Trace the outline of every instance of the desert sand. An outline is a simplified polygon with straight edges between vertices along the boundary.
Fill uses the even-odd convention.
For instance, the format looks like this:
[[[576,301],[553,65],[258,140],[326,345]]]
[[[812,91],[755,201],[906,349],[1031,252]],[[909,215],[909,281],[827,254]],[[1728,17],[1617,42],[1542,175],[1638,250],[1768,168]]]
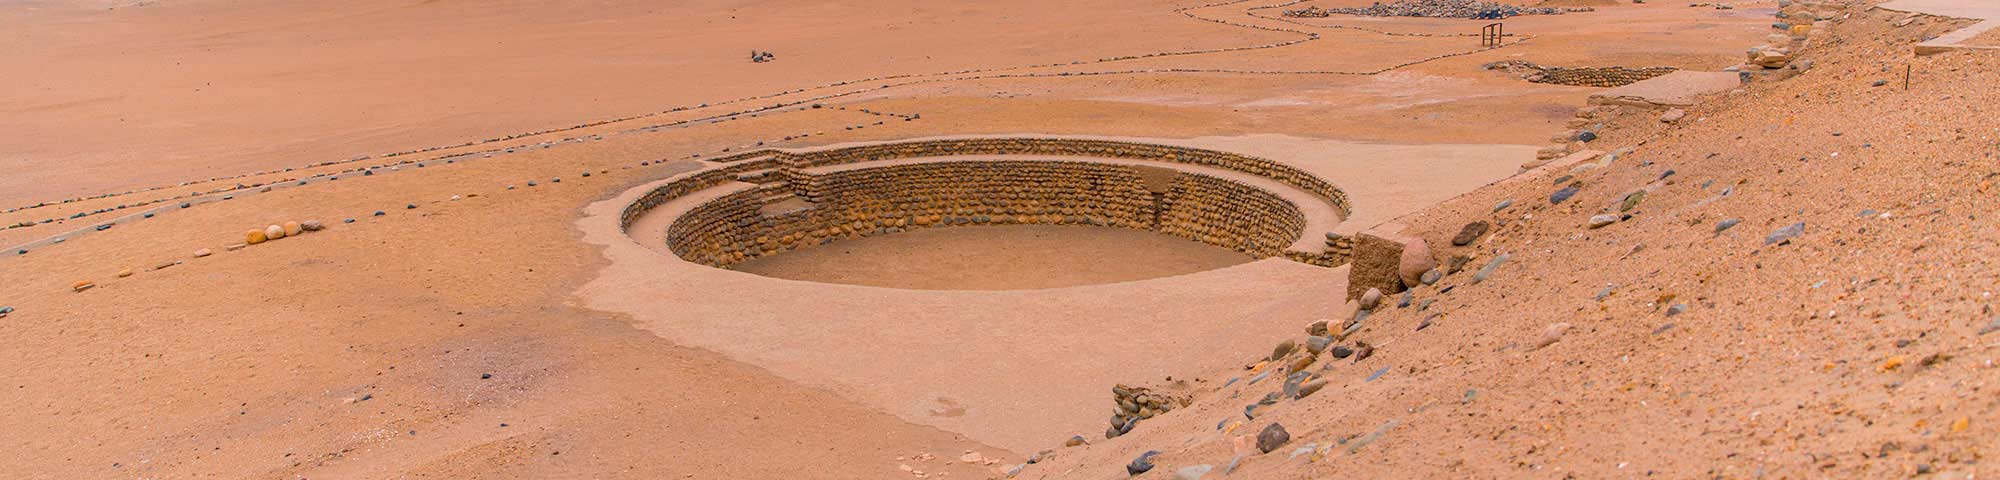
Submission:
[[[17,67],[0,80],[0,275],[0,471],[14,478],[1167,478],[1208,467],[1207,478],[1442,477],[1976,477],[1995,438],[1990,257],[1997,57],[1975,48],[1918,56],[1916,45],[1991,19],[1842,3],[1749,1],[1718,5],[1568,1],[1593,10],[1509,18],[1498,45],[1481,45],[1478,20],[1411,17],[1285,17],[1286,9],[1366,6],[1369,2],[707,2],[556,5],[533,2],[195,2],[18,2],[0,5],[0,58]],[[1005,208],[1073,209],[1015,224],[907,229],[900,209],[847,233],[826,225],[788,252],[712,233],[669,245],[669,229],[728,192],[753,192],[818,210],[842,207],[813,176],[923,162],[865,158],[851,167],[758,163],[628,225],[625,214],[649,192],[763,151],[805,152],[943,138],[1062,138],[1203,149],[1272,163],[1178,166],[1177,187],[1205,174],[1249,189],[1207,196],[1155,188],[1150,209],[1200,204],[1181,231],[1079,226],[1108,209],[1015,196]],[[1554,67],[1671,67],[1694,72],[1744,71],[1745,84],[1695,93],[1678,109],[1590,105],[1603,87],[1540,83],[1486,65],[1504,60]],[[1432,283],[1400,280],[1368,315],[1347,288],[1385,279],[1378,240],[1406,250],[1420,241],[1439,270]],[[1176,405],[1107,436],[1115,384],[1150,388]],[[1299,229],[1277,229],[1287,254],[1244,254],[1249,221],[1296,212]],[[756,257],[718,268],[675,253],[699,243]],[[248,245],[248,231],[308,221],[325,228]],[[1280,173],[1295,171],[1337,189],[1337,202]],[[1158,159],[1099,161],[1091,172],[1120,172]],[[1307,351],[1314,335],[1365,355]],[[1290,437],[1267,450],[1256,445],[1274,425]],[[1460,245],[1452,241],[1473,221],[1489,227]],[[972,218],[997,206],[950,204]]]

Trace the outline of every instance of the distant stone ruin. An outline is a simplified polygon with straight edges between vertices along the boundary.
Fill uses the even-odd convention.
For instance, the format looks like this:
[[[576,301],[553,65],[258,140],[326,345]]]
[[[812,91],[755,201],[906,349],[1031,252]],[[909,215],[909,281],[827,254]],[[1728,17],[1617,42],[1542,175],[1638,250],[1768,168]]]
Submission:
[[[1603,87],[1614,87],[1623,86],[1677,71],[1678,67],[1665,66],[1632,68],[1619,66],[1603,67],[1559,67],[1545,66],[1518,60],[1509,60],[1489,63],[1483,66],[1488,70],[1505,70],[1529,82],[1578,86]]]
[[[1368,7],[1323,9],[1318,7],[1284,11],[1283,16],[1299,18],[1321,18],[1338,14],[1381,17],[1403,16],[1413,17],[1480,19],[1501,19],[1522,15],[1556,15],[1571,12],[1587,12],[1595,10],[1589,7],[1558,8],[1552,7],[1524,7],[1494,2],[1471,0],[1399,0],[1389,3],[1378,2]]]

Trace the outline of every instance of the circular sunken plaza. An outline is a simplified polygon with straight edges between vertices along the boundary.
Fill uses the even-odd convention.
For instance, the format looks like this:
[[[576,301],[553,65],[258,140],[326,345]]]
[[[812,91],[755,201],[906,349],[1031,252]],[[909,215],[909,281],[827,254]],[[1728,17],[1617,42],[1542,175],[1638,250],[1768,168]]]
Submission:
[[[722,352],[792,380],[866,402],[914,423],[932,426],[1003,448],[1028,450],[1102,422],[1097,408],[1074,408],[1102,401],[1104,385],[1136,381],[1146,372],[1192,371],[1223,366],[1211,352],[1265,348],[1244,332],[1290,332],[1302,316],[1330,316],[1345,288],[1350,233],[1506,175],[1490,157],[1522,153],[1488,146],[1408,146],[1357,144],[1283,137],[1221,137],[1188,140],[1010,135],[924,138],[797,149],[761,149],[702,159],[588,207],[579,223],[586,242],[603,247],[609,264],[577,293],[588,308],[631,316],[634,324],[677,342]],[[1411,159],[1405,172],[1360,166],[1392,159]]]

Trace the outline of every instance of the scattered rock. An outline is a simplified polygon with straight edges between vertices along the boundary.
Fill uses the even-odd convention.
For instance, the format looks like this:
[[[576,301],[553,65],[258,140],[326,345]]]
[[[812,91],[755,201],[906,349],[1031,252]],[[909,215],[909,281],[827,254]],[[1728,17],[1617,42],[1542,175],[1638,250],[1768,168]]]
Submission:
[[[1684,119],[1687,114],[1687,111],[1677,108],[1672,108],[1662,114],[1659,121],[1666,123],[1676,123]]]
[[[1666,310],[1665,315],[1671,317],[1680,314],[1686,311],[1689,307],[1685,304],[1673,304]]]
[[[1379,306],[1383,297],[1382,291],[1378,288],[1371,287],[1362,295],[1359,301],[1359,308],[1363,310],[1374,310]]]
[[[1985,335],[1996,331],[2000,331],[2000,318],[1996,318],[1985,325],[1978,329],[1977,334],[1980,335]]]
[[[1281,342],[1275,346],[1269,358],[1272,362],[1283,358],[1297,348],[1295,344],[1292,340],[1288,339]]]
[[[1544,348],[1559,341],[1573,327],[1568,323],[1556,323],[1545,328],[1540,339],[1535,344],[1536,349]]]
[[[1398,271],[1405,285],[1414,285],[1418,283],[1423,272],[1436,268],[1438,264],[1427,246],[1427,242],[1420,238],[1405,243],[1404,248],[1401,253]]]
[[[1316,355],[1326,350],[1334,341],[1331,337],[1323,336],[1313,336],[1308,338],[1307,347],[1308,351]]]
[[[1329,336],[1329,320],[1325,319],[1320,319],[1309,324],[1306,330],[1309,336]]]
[[[1066,447],[1074,447],[1088,444],[1086,440],[1082,435],[1074,435],[1062,444]]]
[[[1779,229],[1768,235],[1765,240],[1765,245],[1787,245],[1796,237],[1803,233],[1806,224],[1803,222],[1798,222]]]
[[[1510,258],[1511,254],[1502,254],[1490,262],[1475,273],[1470,283],[1475,284],[1481,283],[1491,276],[1500,266]]]
[[[193,257],[198,258],[209,256],[212,254],[212,250],[205,248],[199,249],[193,252]]]
[[[1622,199],[1619,210],[1622,214],[1634,210],[1646,197],[1648,193],[1644,190],[1639,190],[1629,194]]]
[[[1601,228],[1617,222],[1620,216],[1609,214],[1601,214],[1590,217],[1588,221],[1589,228],[1594,229]]]
[[[1357,346],[1354,353],[1355,362],[1359,362],[1371,356],[1376,349],[1365,342],[1356,342]]]
[[[1468,245],[1482,236],[1490,229],[1490,224],[1485,221],[1476,221],[1465,224],[1461,229],[1458,234],[1454,236],[1451,242],[1453,246],[1464,246]]]
[[[1442,279],[1443,273],[1439,270],[1434,268],[1424,272],[1419,279],[1422,284],[1427,285],[1434,285]]]
[[[1326,386],[1326,381],[1322,380],[1314,380],[1300,385],[1298,388],[1295,398],[1304,398],[1313,394],[1322,389]]]
[[[309,220],[300,224],[304,232],[315,232],[324,230],[325,226],[324,224],[316,220]]]
[[[1735,226],[1740,223],[1740,219],[1732,218],[1719,221],[1715,226],[1714,233],[1718,234]]]
[[[130,277],[135,273],[129,268],[125,268],[116,273],[116,277],[121,278]]]
[[[1135,476],[1149,471],[1155,467],[1151,459],[1161,452],[1149,450],[1141,454],[1126,466],[1127,474]]]
[[[264,230],[258,230],[254,229],[246,232],[245,237],[246,243],[252,245],[260,244],[268,240]]]
[[[1331,356],[1336,359],[1344,359],[1354,354],[1354,352],[1351,348],[1344,346],[1333,346],[1330,351]]]
[[[1505,209],[1509,207],[1513,204],[1513,199],[1505,199],[1495,204],[1492,210],[1493,212],[1497,212]]]
[[[284,222],[281,227],[286,237],[287,236],[295,236],[303,232],[303,226],[299,222],[293,221]]]
[[[1274,422],[1262,430],[1257,437],[1257,445],[1260,451],[1264,453],[1269,453],[1289,442],[1291,437],[1287,431],[1279,424]]]
[[[277,225],[268,225],[264,231],[265,237],[269,240],[275,240],[284,238],[286,233],[284,227]]]
[[[1398,308],[1406,308],[1411,304],[1413,297],[1413,291],[1405,291],[1399,298],[1397,305]]]
[[[72,284],[72,290],[79,293],[95,287],[94,283],[88,280],[82,280]]]
[[[1559,204],[1569,199],[1579,192],[1581,187],[1581,183],[1574,183],[1555,192],[1550,195],[1549,200],[1552,205]]]

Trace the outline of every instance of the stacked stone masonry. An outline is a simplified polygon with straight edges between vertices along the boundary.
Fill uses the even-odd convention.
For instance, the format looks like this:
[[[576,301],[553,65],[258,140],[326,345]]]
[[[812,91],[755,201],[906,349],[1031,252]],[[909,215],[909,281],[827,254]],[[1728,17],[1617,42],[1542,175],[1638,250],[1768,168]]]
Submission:
[[[1504,69],[1530,82],[1573,86],[1614,87],[1623,86],[1678,71],[1677,67],[1665,66],[1632,68],[1619,66],[1603,67],[1561,67],[1545,66],[1518,60],[1509,60],[1485,64],[1486,69]]]
[[[698,191],[713,189],[709,199],[686,209],[666,227],[667,248],[687,261],[725,268],[737,262],[846,239],[898,233],[914,229],[980,225],[1072,225],[1140,229],[1185,238],[1263,258],[1278,256],[1312,265],[1333,266],[1346,262],[1352,249],[1305,251],[1290,248],[1306,231],[1308,219],[1290,199],[1232,179],[1190,171],[1087,158],[1136,159],[1201,166],[1261,176],[1324,198],[1345,216],[1346,199],[1336,187],[1302,171],[1264,159],[1189,148],[1092,140],[984,138],[881,144],[803,152],[760,150],[709,160],[718,166],[664,184],[627,207],[623,217],[626,227],[650,209]],[[994,158],[989,155],[1028,156]]]

